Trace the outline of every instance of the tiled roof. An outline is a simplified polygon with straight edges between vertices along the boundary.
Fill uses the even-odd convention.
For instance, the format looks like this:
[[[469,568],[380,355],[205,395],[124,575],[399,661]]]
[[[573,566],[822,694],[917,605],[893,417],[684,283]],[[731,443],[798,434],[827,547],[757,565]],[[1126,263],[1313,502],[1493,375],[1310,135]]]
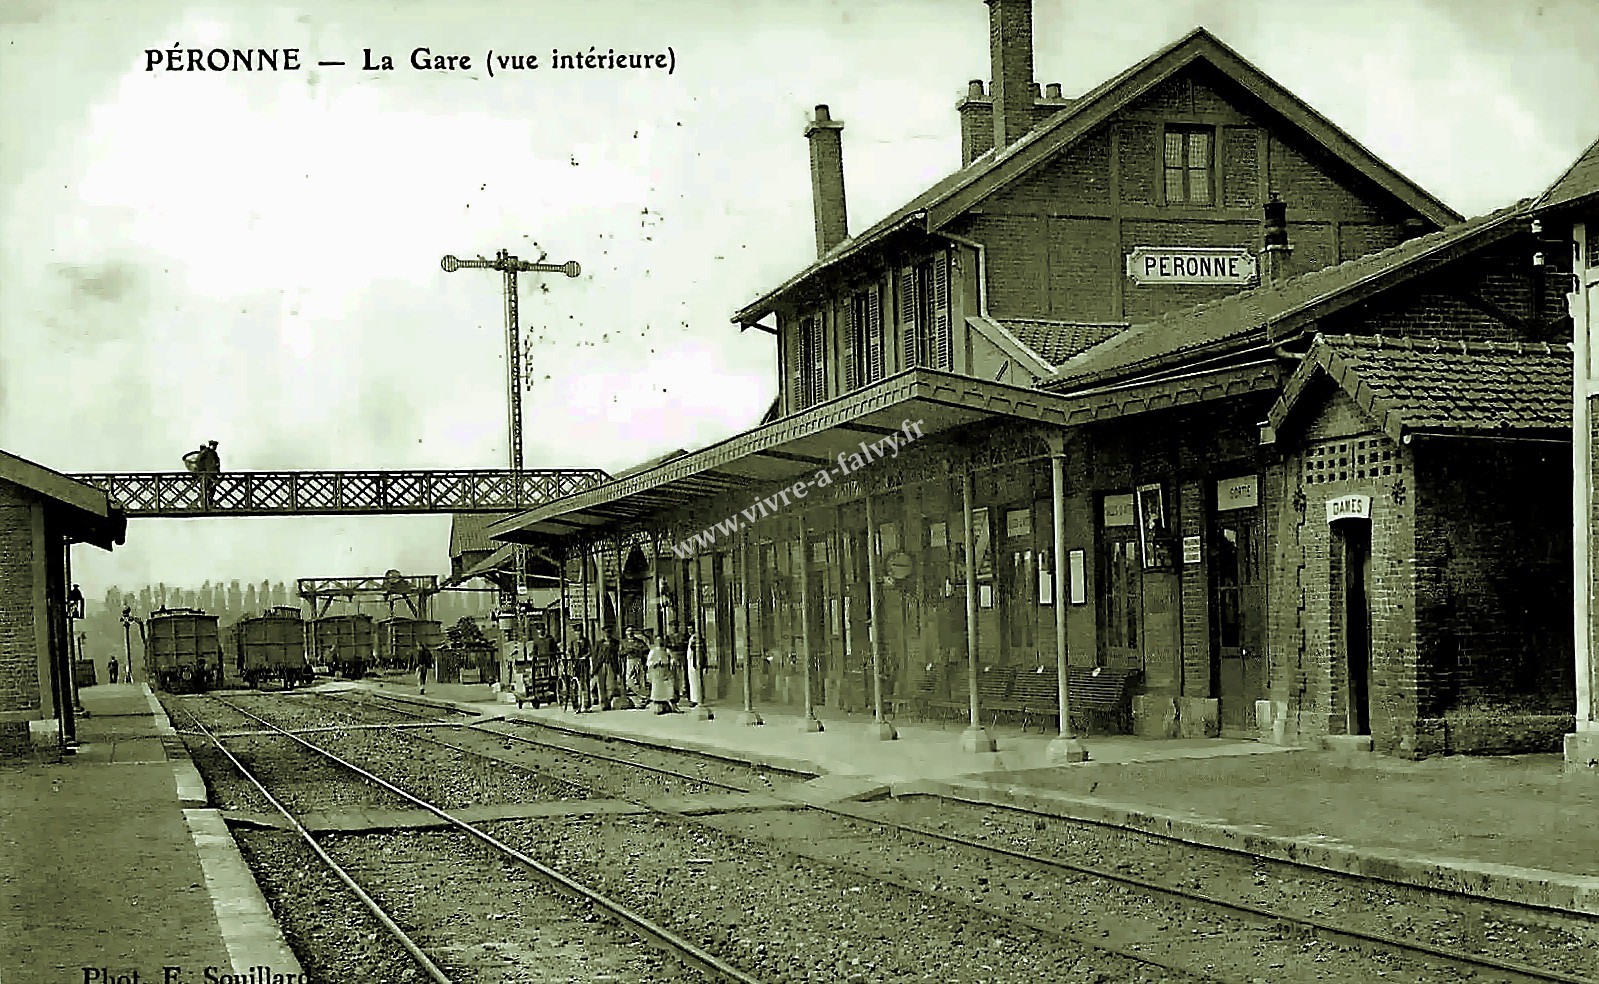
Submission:
[[[735,314],[732,321],[746,325],[766,315],[776,298],[823,270],[905,226],[918,223],[928,226],[926,213],[957,198],[964,191],[986,195],[984,180],[1006,181],[1075,142],[1117,108],[1143,95],[1154,85],[1202,57],[1237,79],[1252,93],[1408,205],[1438,224],[1459,218],[1458,214],[1370,153],[1366,149],[1203,28],[1197,28],[1069,102],[1062,110],[1006,147],[992,149],[911,199],[863,232],[844,240],[783,284],[756,299]]]
[[[1599,195],[1599,141],[1595,141],[1550,187],[1536,203],[1538,209],[1555,208]]]
[[[1572,354],[1568,344],[1443,341],[1342,335],[1318,337],[1267,418],[1278,429],[1293,411],[1313,379],[1324,374],[1344,390],[1395,442],[1419,431],[1481,434],[1565,430],[1571,427]]]
[[[994,319],[1049,365],[1056,366],[1088,348],[1101,342],[1126,329],[1128,323],[1087,323],[1026,319]]]
[[[1529,200],[1522,202],[1371,254],[1169,314],[1155,321],[1138,324],[1081,353],[1060,367],[1060,378],[1047,384],[1048,389],[1075,387],[1131,372],[1156,369],[1185,357],[1283,336],[1283,328],[1297,327],[1331,311],[1364,298],[1387,285],[1396,274],[1422,272],[1411,268],[1448,259],[1477,237],[1496,232],[1508,234],[1521,228],[1515,220],[1527,214]]]
[[[450,539],[450,555],[453,560],[469,552],[492,552],[502,547],[501,543],[489,539],[485,532],[489,526],[515,515],[514,512],[478,514],[453,514]]]

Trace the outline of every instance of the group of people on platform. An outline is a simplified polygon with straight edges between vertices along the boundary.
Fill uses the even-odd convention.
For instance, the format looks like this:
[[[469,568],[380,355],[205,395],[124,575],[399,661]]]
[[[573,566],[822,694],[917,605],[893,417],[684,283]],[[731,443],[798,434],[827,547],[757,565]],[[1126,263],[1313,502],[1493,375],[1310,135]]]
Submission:
[[[701,642],[692,628],[686,636],[659,633],[649,636],[630,626],[619,640],[611,630],[602,630],[598,640],[591,643],[583,629],[573,630],[563,653],[544,627],[539,625],[532,643],[532,658],[540,666],[554,666],[557,704],[581,712],[636,706],[633,698],[647,701],[656,714],[678,713],[680,699],[697,706],[703,699]]]

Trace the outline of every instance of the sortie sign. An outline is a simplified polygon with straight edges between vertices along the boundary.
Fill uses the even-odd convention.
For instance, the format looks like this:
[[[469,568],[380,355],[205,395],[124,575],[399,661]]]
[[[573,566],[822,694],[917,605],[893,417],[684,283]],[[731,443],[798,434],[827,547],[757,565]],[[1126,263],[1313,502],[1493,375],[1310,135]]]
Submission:
[[[1258,278],[1256,257],[1245,248],[1159,247],[1139,246],[1127,255],[1127,275],[1137,284],[1216,284],[1239,285],[1250,283]]]

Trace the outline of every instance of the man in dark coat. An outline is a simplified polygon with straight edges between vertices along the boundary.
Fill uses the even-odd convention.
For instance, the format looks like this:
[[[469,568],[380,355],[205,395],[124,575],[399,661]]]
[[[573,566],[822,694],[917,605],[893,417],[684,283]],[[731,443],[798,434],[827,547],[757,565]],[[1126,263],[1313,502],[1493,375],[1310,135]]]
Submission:
[[[425,694],[425,687],[427,676],[433,665],[433,657],[426,644],[419,646],[416,658],[416,665],[419,689],[419,693]]]

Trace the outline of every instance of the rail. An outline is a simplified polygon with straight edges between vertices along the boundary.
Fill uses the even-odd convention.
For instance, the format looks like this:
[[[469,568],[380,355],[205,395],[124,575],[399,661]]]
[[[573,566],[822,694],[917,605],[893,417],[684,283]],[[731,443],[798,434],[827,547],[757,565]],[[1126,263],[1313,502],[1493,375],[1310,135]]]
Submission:
[[[112,501],[129,517],[167,517],[460,513],[512,511],[547,504],[609,480],[607,473],[596,469],[528,469],[520,473],[504,470],[244,471],[204,475],[189,472],[93,473],[71,475],[73,479],[105,490]]]
[[[1047,854],[1009,848],[990,839],[981,841],[867,813],[852,805],[794,801],[799,807],[893,831],[902,836],[968,848],[997,857],[1053,869],[1067,876],[1086,877],[1230,914],[1271,924],[1292,925],[1347,946],[1370,946],[1436,959],[1473,974],[1489,971],[1504,975],[1503,979],[1578,984],[1599,984],[1592,978],[1500,959],[1467,950],[1463,946],[1408,939],[1400,935],[1364,930],[1331,917],[1298,914],[1208,893],[1199,888],[1168,884],[1112,867],[1076,863]],[[507,740],[745,793],[757,790],[640,761],[467,723],[464,727]],[[572,737],[593,739],[597,736],[548,721],[519,721]],[[368,692],[363,695],[439,709],[439,705],[390,694]],[[1137,959],[1148,959],[1145,955],[1115,947],[1109,940],[1093,940],[1091,945]],[[1468,892],[1436,887],[1426,890],[1441,897],[1472,898]],[[1507,907],[1535,911],[1543,907],[1519,903],[1504,903]],[[650,742],[624,738],[624,742],[655,748]],[[1212,849],[1249,856],[1246,849]],[[1026,807],[1003,807],[1027,815]],[[1090,821],[1074,821],[1096,826],[1115,827]]]

